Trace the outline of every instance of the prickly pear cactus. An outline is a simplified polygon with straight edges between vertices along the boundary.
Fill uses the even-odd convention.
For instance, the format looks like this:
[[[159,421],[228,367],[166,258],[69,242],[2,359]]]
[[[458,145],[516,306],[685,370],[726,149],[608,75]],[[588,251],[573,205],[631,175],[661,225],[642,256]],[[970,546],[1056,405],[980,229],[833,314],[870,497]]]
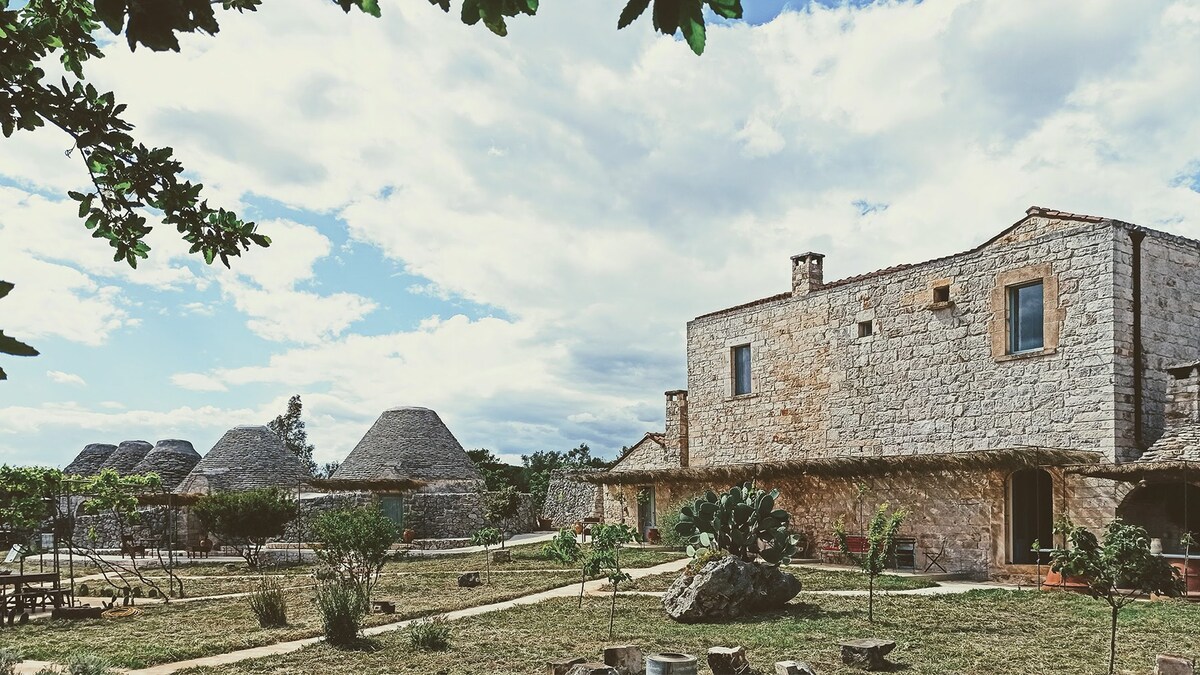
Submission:
[[[744,560],[752,561],[758,558],[771,565],[787,564],[797,553],[798,536],[789,531],[789,513],[773,507],[779,495],[778,490],[764,491],[748,482],[719,495],[710,490],[691,505],[684,506],[675,529],[688,543],[687,552],[694,557],[705,549],[723,550]]]

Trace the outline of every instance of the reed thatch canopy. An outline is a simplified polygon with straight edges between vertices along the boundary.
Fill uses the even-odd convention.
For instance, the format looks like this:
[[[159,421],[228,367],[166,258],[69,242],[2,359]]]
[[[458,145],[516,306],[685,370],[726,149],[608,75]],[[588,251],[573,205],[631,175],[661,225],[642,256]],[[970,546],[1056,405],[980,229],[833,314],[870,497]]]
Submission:
[[[425,481],[409,478],[366,478],[362,479],[350,478],[336,478],[320,479],[314,478],[306,481],[307,485],[317,490],[331,492],[346,492],[357,491],[383,493],[399,493],[415,491],[426,485]]]
[[[163,505],[174,507],[190,506],[196,503],[205,494],[201,493],[177,493],[171,492],[159,493],[145,493],[137,495],[138,505],[145,506]]]
[[[662,481],[703,483],[734,482],[758,478],[776,478],[802,476],[829,477],[855,477],[885,474],[963,471],[1015,470],[1024,468],[1091,464],[1100,461],[1101,455],[1095,452],[1041,447],[1016,448],[945,453],[851,457],[835,457],[709,466],[572,474],[576,480],[600,484],[638,484]]]
[[[1125,482],[1137,482],[1143,480],[1159,480],[1170,479],[1177,480],[1200,479],[1200,461],[1188,460],[1169,460],[1165,461],[1139,461],[1123,463],[1106,463],[1091,465],[1065,467],[1067,473],[1091,477],[1109,479]]]

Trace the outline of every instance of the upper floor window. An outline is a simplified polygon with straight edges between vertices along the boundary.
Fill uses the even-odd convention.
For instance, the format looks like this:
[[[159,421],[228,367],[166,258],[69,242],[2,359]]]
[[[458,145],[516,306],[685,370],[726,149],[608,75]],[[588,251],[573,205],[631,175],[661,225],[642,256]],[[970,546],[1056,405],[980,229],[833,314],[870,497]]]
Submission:
[[[1043,282],[1040,280],[1036,282],[1010,287],[1008,291],[1009,339],[1009,353],[1015,353],[1042,349],[1044,345],[1044,295]]]
[[[742,395],[751,393],[751,350],[750,345],[742,345],[731,348],[733,387],[733,395]]]

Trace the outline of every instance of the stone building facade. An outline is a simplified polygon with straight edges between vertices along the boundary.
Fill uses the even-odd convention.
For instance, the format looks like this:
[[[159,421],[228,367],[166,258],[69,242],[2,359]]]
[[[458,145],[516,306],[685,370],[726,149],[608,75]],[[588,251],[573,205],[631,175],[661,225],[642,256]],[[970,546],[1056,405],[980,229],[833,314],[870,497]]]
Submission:
[[[1131,485],[1089,476],[1074,464],[1133,462],[1162,434],[1173,365],[1200,360],[1200,242],[1110,219],[1032,208],[1024,218],[983,244],[964,253],[834,281],[824,282],[824,256],[812,252],[791,258],[792,290],[695,318],[687,326],[688,390],[668,392],[662,453],[647,452],[612,471],[605,511],[609,519],[630,512],[628,494],[648,486],[631,484],[618,475],[642,461],[675,469],[641,471],[659,506],[696,491],[710,469],[742,467],[762,484],[779,486],[797,525],[815,542],[829,537],[836,519],[858,526],[861,484],[871,505],[886,501],[911,511],[905,528],[923,550],[942,549],[955,570],[994,575],[1023,572],[1033,539],[1046,543],[1050,519],[1066,514],[1078,524],[1100,526],[1114,518]],[[922,471],[906,470],[905,457],[946,458],[945,467],[926,462]],[[853,460],[885,457],[858,475],[844,473]],[[964,456],[988,457],[973,469]],[[843,463],[838,475],[829,475],[830,463]]]

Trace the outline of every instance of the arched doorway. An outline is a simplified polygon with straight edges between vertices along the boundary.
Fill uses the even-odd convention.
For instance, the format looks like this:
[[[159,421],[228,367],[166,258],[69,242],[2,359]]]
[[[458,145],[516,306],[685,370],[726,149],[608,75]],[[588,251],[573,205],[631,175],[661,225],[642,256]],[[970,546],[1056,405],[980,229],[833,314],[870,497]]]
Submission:
[[[1200,487],[1182,481],[1144,484],[1130,492],[1118,507],[1117,514],[1123,521],[1144,527],[1152,538],[1160,538],[1164,554],[1180,554],[1184,552],[1181,542],[1184,533],[1190,530],[1194,539],[1200,542]]]
[[[1040,556],[1032,550],[1035,540],[1043,550],[1053,545],[1053,479],[1047,471],[1040,469],[1025,469],[1012,473],[1008,483],[1009,562],[1013,564],[1036,564]],[[1041,562],[1047,562],[1047,557],[1042,553]]]

